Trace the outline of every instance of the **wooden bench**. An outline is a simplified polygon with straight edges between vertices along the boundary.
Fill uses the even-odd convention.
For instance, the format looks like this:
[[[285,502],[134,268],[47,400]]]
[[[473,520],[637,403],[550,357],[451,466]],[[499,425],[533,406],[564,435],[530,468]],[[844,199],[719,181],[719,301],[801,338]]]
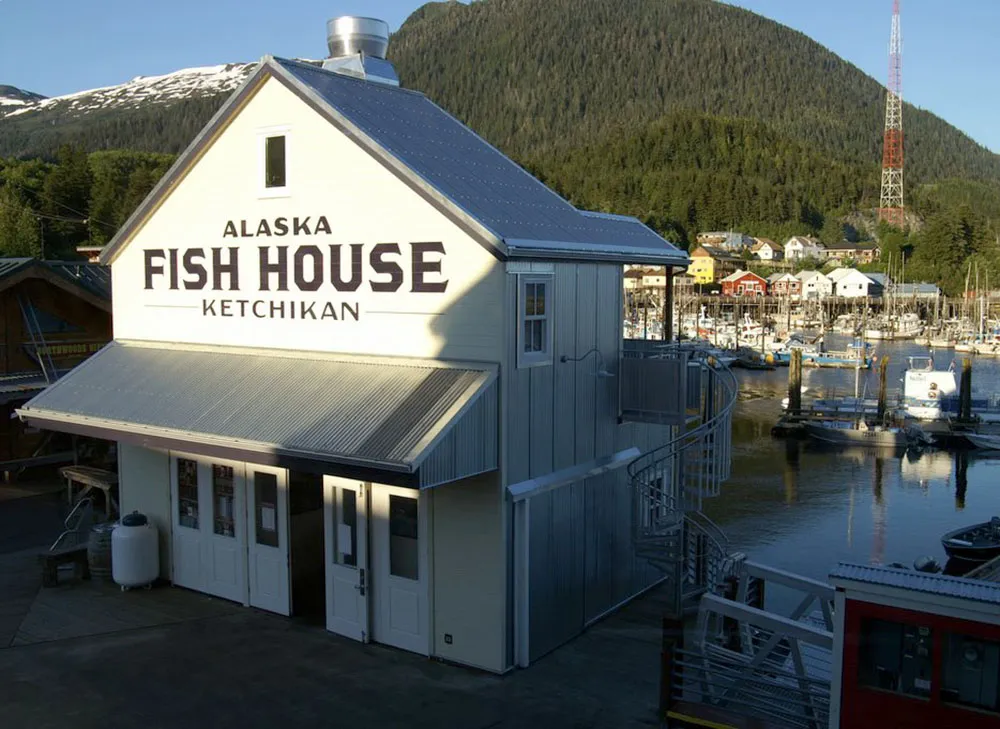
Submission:
[[[87,543],[65,546],[39,553],[38,558],[39,562],[42,566],[42,583],[44,587],[53,587],[58,585],[58,566],[65,564],[74,564],[74,574],[82,579],[89,579],[90,575],[87,557]]]
[[[676,701],[667,712],[668,726],[713,729],[786,729],[781,725],[754,717],[745,716],[704,704],[681,701]]]

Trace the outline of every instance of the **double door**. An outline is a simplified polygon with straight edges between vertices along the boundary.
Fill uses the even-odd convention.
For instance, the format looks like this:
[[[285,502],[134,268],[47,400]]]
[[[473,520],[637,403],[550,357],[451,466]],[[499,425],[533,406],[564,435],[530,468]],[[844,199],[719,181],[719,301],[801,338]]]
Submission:
[[[281,614],[290,614],[287,472],[269,467],[178,454],[171,457],[172,509],[172,548],[173,582],[178,585]]]
[[[327,626],[330,631],[364,642],[373,641],[428,655],[430,625],[428,601],[427,517],[421,494],[412,490],[327,476],[324,483],[325,531],[327,574],[326,584]]]

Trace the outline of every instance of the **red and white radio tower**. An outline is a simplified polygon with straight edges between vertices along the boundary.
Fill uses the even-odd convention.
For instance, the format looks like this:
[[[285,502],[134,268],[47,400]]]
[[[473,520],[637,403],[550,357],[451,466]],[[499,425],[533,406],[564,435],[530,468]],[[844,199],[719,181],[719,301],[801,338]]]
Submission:
[[[902,87],[901,73],[902,47],[900,27],[900,0],[894,0],[891,36],[889,55],[889,73],[887,91],[882,168],[881,194],[878,215],[880,221],[885,221],[900,228],[904,226],[903,165]]]

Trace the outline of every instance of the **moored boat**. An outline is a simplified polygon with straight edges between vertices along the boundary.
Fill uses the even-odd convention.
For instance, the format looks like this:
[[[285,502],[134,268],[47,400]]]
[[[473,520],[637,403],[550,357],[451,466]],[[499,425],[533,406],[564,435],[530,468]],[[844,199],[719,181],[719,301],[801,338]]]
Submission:
[[[993,517],[990,521],[962,528],[946,533],[941,539],[943,547],[950,558],[976,562],[985,562],[1000,555],[1000,517]]]
[[[817,440],[842,445],[857,445],[869,447],[902,449],[908,445],[908,436],[904,429],[892,426],[870,426],[863,418],[856,421],[844,421],[836,420],[809,422],[803,424],[806,433]]]
[[[971,433],[966,433],[965,438],[973,445],[977,448],[987,450],[1000,450],[1000,435],[977,434]]]

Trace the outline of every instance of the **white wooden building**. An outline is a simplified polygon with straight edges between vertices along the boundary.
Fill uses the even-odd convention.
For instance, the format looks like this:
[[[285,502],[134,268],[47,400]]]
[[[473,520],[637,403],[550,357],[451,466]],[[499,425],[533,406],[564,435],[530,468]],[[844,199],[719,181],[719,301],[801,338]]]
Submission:
[[[634,499],[627,466],[698,420],[706,376],[684,356],[629,354],[622,330],[623,264],[686,268],[687,256],[635,219],[578,211],[421,94],[398,87],[382,41],[359,55],[352,43],[372,43],[372,20],[347,19],[368,26],[363,38],[331,20],[331,60],[319,66],[267,56],[192,143],[101,255],[113,269],[115,341],[18,411],[31,425],[118,441],[121,508],[144,512],[161,531],[161,576],[181,586],[285,615],[319,603],[330,631],[498,672],[535,660],[665,575],[634,549]],[[728,460],[728,420],[709,407],[715,453]],[[671,477],[658,476],[658,494]]]
[[[818,271],[802,271],[795,275],[801,283],[801,298],[808,300],[813,300],[822,299],[833,295],[834,286],[834,282],[824,274]]]

